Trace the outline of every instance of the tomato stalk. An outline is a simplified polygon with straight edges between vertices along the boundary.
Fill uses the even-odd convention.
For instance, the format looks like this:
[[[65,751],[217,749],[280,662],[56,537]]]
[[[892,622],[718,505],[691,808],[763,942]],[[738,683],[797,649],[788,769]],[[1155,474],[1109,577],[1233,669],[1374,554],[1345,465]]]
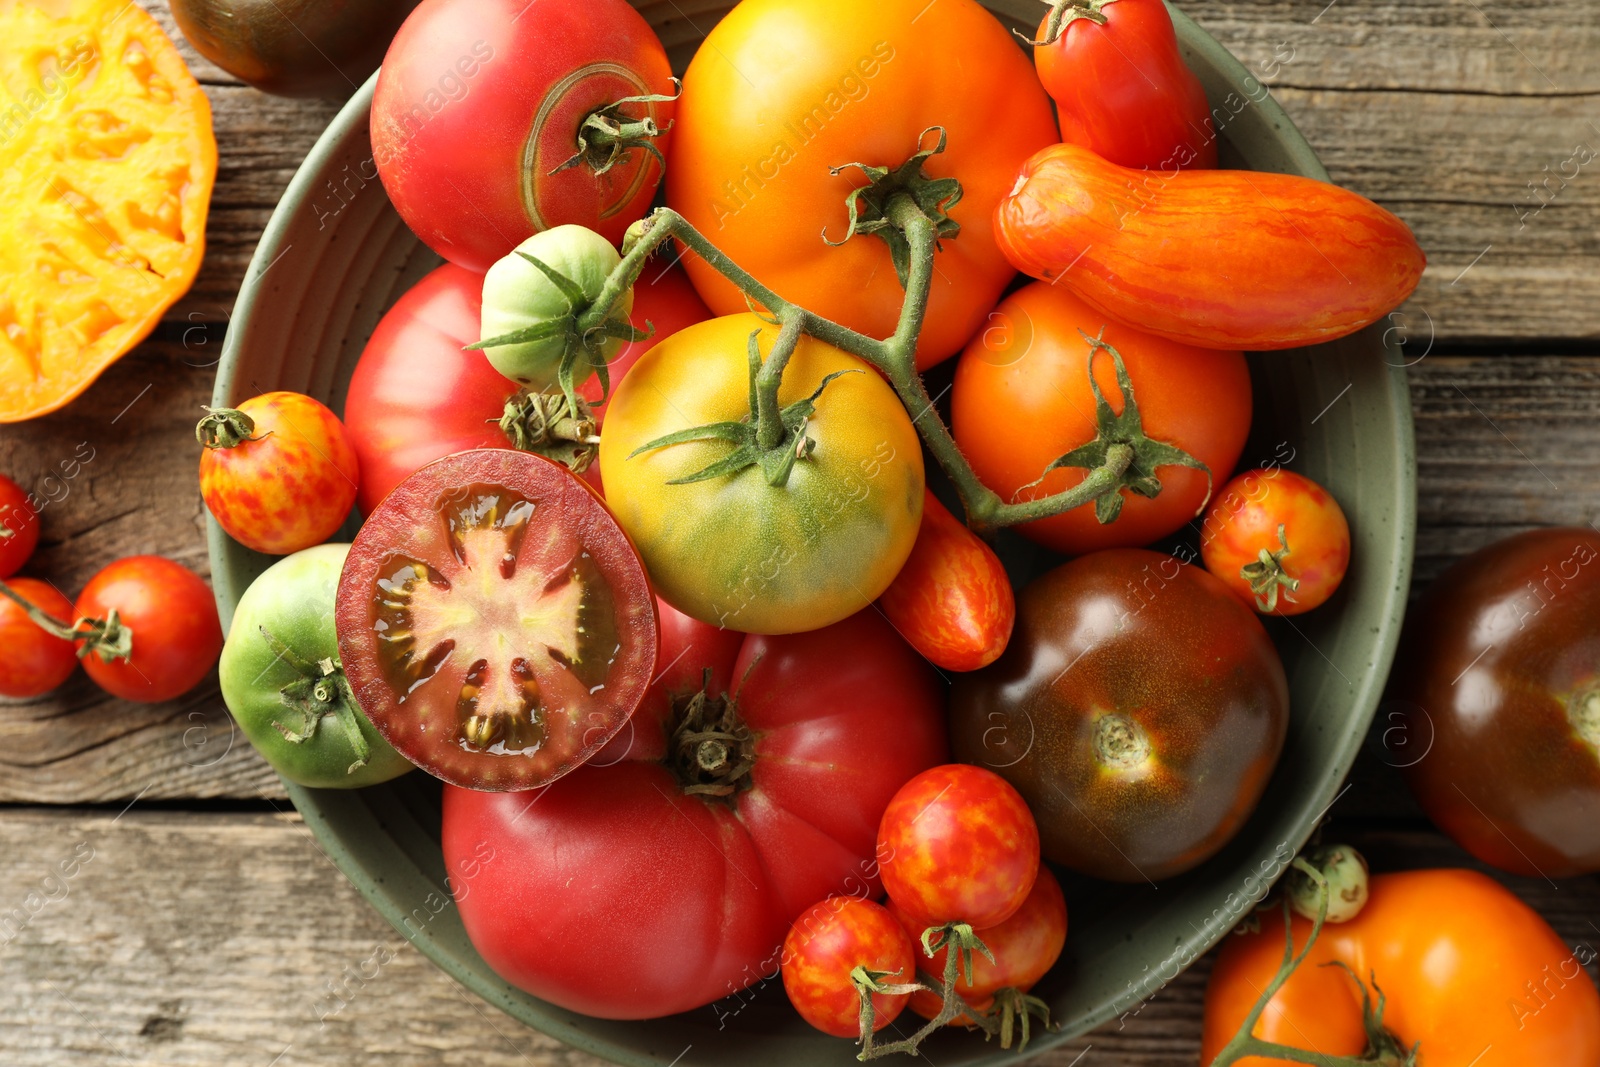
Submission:
[[[1098,25],[1104,25],[1109,19],[1101,10],[1116,0],[1043,0],[1051,9],[1046,21],[1044,36],[1038,39],[1029,38],[1018,31],[1014,31],[1027,45],[1046,46],[1054,43],[1072,22],[1080,18],[1088,20]]]
[[[290,744],[300,744],[312,739],[323,718],[333,717],[343,730],[356,758],[345,771],[352,774],[370,761],[370,745],[360,730],[355,699],[341,666],[331,656],[312,663],[307,661],[261,625],[259,631],[276,656],[296,672],[298,676],[280,689],[280,700],[286,710],[300,716],[300,722],[293,729],[274,719],[272,725]]]
[[[132,653],[133,631],[121,621],[116,609],[109,610],[105,619],[80,617],[70,626],[64,626],[39,609],[4,582],[0,580],[0,593],[18,605],[32,622],[47,633],[66,641],[81,642],[76,653],[81,660],[93,652],[105,663],[128,659]]]
[[[1250,591],[1256,595],[1259,610],[1269,613],[1276,610],[1281,588],[1286,591],[1283,596],[1292,603],[1294,598],[1288,594],[1298,590],[1299,580],[1288,575],[1282,565],[1282,559],[1292,553],[1286,541],[1286,528],[1281,522],[1276,529],[1280,548],[1276,552],[1264,547],[1260,550],[1258,559],[1240,568],[1240,575],[1249,585]]]
[[[642,149],[654,156],[665,173],[665,158],[653,141],[671,128],[671,121],[665,129],[659,127],[650,115],[635,119],[623,109],[623,105],[674,102],[681,93],[681,81],[673,77],[672,82],[677,91],[674,95],[644,94],[621,98],[590,113],[580,125],[576,137],[576,152],[548,173],[552,175],[586,163],[595,176],[603,175],[635,149]]]
[[[507,399],[498,425],[514,448],[539,454],[565,465],[575,473],[582,474],[592,463],[598,449],[597,423],[589,402],[581,396],[575,397],[576,409],[572,408],[563,393],[535,393],[524,390]]]
[[[710,696],[711,672],[708,667],[704,673],[702,688],[691,696],[677,713],[677,722],[670,738],[669,749],[671,761],[684,794],[727,798],[751,785],[749,775],[756,762],[755,737],[744,721],[732,696]]]
[[[203,409],[209,413],[197,423],[195,434],[198,443],[207,449],[231,449],[250,441],[259,440],[271,433],[255,437],[255,422],[250,416],[241,410],[229,408],[213,408],[208,406]]]

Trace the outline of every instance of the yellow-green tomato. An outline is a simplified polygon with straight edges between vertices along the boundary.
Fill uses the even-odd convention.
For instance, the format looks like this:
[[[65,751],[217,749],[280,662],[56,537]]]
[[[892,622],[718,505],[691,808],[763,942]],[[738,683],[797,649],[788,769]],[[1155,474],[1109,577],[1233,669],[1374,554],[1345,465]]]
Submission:
[[[804,431],[815,443],[780,488],[769,484],[758,464],[726,476],[684,484],[669,484],[724,458],[734,446],[720,439],[670,445],[630,455],[649,441],[699,425],[745,419],[751,414],[747,346],[751,331],[760,330],[759,351],[769,354],[779,331],[752,314],[738,314],[691,325],[653,348],[627,373],[609,404],[600,450],[601,471],[608,505],[633,540],[659,594],[676,608],[702,621],[744,632],[774,634],[814,630],[847,617],[876,600],[897,574],[916,540],[923,503],[924,472],[918,436],[903,406],[885,380],[862,360],[813,338],[803,337],[784,371],[778,402],[786,407],[811,395],[829,373],[852,370],[827,384]]]

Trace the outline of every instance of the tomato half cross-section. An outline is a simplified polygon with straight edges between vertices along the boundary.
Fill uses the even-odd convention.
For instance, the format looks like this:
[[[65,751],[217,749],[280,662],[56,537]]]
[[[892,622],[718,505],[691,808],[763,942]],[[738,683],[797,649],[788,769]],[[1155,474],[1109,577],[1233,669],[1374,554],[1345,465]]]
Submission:
[[[622,727],[646,691],[656,662],[657,624],[648,578],[628,540],[595,493],[565,468],[539,457],[511,450],[485,449],[451,455],[424,467],[398,486],[368,518],[355,541],[341,576],[335,615],[341,659],[360,708],[393,746],[414,763],[451,784],[490,790],[523,789],[544,785],[587,760]]]
[[[783,636],[748,636],[694,620],[661,603],[661,676],[627,727],[589,763],[541,791],[497,794],[446,788],[443,809],[443,853],[467,933],[490,966],[509,983],[564,1008],[604,1018],[646,1018],[687,1011],[779,975],[784,937],[797,916],[832,894],[873,897],[880,887],[874,851],[878,822],[891,797],[904,782],[946,757],[943,699],[935,673],[871,607],[824,629]],[[492,862],[473,863],[486,846],[494,850]]]

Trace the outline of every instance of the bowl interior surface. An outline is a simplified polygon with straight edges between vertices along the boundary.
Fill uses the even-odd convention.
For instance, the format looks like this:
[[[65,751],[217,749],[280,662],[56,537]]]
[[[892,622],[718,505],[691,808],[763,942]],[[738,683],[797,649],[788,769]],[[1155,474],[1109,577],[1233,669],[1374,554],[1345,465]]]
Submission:
[[[1404,369],[1379,324],[1349,338],[1312,348],[1250,356],[1257,414],[1242,466],[1275,458],[1329,487],[1346,508],[1353,535],[1352,568],[1335,600],[1307,617],[1270,622],[1292,686],[1292,721],[1283,755],[1257,812],[1229,846],[1197,870],[1157,885],[1110,886],[1066,875],[1071,928],[1063,958],[1036,989],[1063,1028],[1034,1038],[1029,1051],[1040,1051],[1133,1008],[1205,952],[1263,895],[1333,802],[1373,716],[1393,654],[1409,579],[1414,527],[1415,459]],[[266,229],[238,299],[216,385],[215,404],[230,405],[273,388],[306,392],[341,410],[352,369],[381,314],[439,260],[404,227],[377,179],[368,132],[371,80],[333,121],[293,180]],[[615,1022],[577,1015],[518,992],[493,974],[470,945],[450,897],[439,846],[439,786],[417,772],[385,785],[356,791],[288,790],[322,847],[375,907],[440,967],[513,1017],[577,1047],[627,1064],[849,1064],[855,1047],[814,1031],[792,1013],[776,977],[700,1010],[650,1022]],[[1206,33],[1176,10],[1174,17],[1185,57],[1205,86],[1220,127],[1222,165],[1327,178],[1308,145],[1260,83]],[[731,4],[638,2],[681,72],[700,40]],[[242,548],[209,523],[214,588],[227,626],[240,594],[273,559]],[[927,1058],[941,1065],[1016,1062],[1016,1055],[961,1032],[945,1032],[927,1045]],[[1019,582],[1055,561],[1019,538],[1007,536],[1001,552]],[[1008,26],[1031,31],[1040,12],[1036,0],[997,0],[987,4]]]

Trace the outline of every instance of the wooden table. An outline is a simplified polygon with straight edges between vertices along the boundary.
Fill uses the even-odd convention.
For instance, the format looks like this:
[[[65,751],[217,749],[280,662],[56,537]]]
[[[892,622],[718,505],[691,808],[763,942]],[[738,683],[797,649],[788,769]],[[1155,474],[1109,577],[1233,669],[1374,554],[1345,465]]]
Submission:
[[[81,673],[49,699],[0,705],[0,913],[21,907],[27,919],[0,947],[0,1060],[11,1067],[70,1064],[274,1065],[587,1065],[599,1062],[522,1027],[456,986],[374,913],[320,852],[269,769],[232,729],[213,680],[172,704],[140,706],[106,698]],[[1182,0],[1183,7],[1269,85],[1339,182],[1393,209],[1413,227],[1431,259],[1419,293],[1392,321],[1409,360],[1420,470],[1417,588],[1459,555],[1528,526],[1591,523],[1600,502],[1600,161],[1564,180],[1554,177],[1577,150],[1600,144],[1600,9],[1584,0],[1534,0],[1514,8],[1460,0]],[[250,90],[185,49],[214,106],[221,161],[201,278],[153,336],[61,414],[0,430],[0,469],[50,498],[35,568],[72,592],[113,557],[155,551],[207,572],[192,426],[209,395],[229,312],[249,256],[280,193],[337,105],[285,101]],[[1379,868],[1469,862],[1427,824],[1393,770],[1365,754],[1333,813],[1335,834],[1363,846]],[[1195,1064],[1205,959],[1136,1011],[1038,1062],[1113,1067]],[[1507,880],[1572,942],[1600,943],[1600,879]],[[89,857],[65,883],[46,877],[72,856]],[[319,1021],[333,987],[346,991],[342,1009]],[[144,0],[173,32],[162,0]]]

